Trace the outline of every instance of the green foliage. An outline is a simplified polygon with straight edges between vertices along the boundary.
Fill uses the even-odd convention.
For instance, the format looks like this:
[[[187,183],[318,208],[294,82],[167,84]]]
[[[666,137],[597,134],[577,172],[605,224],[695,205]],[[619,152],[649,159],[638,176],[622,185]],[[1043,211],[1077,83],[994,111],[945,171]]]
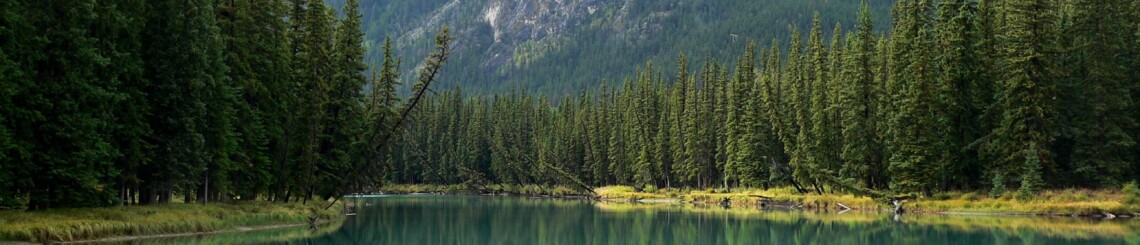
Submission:
[[[1140,188],[1138,188],[1137,183],[1135,181],[1127,183],[1123,186],[1122,191],[1125,196],[1122,203],[1126,205],[1134,205],[1132,206],[1140,205]]]
[[[45,1],[32,2],[2,1],[0,14],[5,42],[0,47],[0,171],[0,208],[40,209],[171,202],[175,195],[186,197],[184,202],[219,200],[306,199],[315,193],[332,196],[351,181],[338,174],[352,167],[362,121],[361,91],[365,84],[363,34],[360,30],[361,16],[349,6],[345,20],[334,19],[321,1],[240,0],[230,1],[113,1],[94,0],[77,2]],[[392,91],[386,101],[392,108],[399,100]]]
[[[545,192],[544,186],[566,186],[582,192],[593,186],[620,184],[644,188],[788,188],[802,193],[847,192],[880,197],[900,193],[991,189],[991,196],[1008,196],[1005,184],[1017,184],[1020,199],[1053,187],[1116,187],[1136,174],[1136,58],[1138,37],[1118,30],[1137,30],[1135,8],[1120,1],[1062,2],[1043,0],[993,1],[902,1],[897,4],[890,35],[876,32],[876,3],[868,3],[859,13],[819,11],[805,40],[795,19],[786,39],[780,32],[758,33],[778,37],[758,55],[750,33],[743,33],[742,50],[735,62],[721,62],[734,53],[722,43],[679,40],[666,52],[697,51],[706,57],[694,70],[685,55],[678,55],[676,71],[662,71],[654,63],[628,62],[639,57],[657,57],[662,41],[648,37],[612,56],[589,50],[612,44],[592,22],[580,33],[524,45],[509,77],[476,65],[441,69],[453,52],[451,34],[445,27],[414,83],[402,85],[399,55],[413,41],[393,39],[378,47],[369,38],[401,27],[372,28],[377,7],[423,14],[446,3],[439,1],[360,5],[354,0],[332,1],[345,8],[330,10],[320,0],[134,1],[25,2],[0,0],[0,35],[0,123],[0,208],[45,208],[167,202],[177,195],[193,201],[266,199],[284,201],[336,196],[348,191],[370,191],[389,183],[460,185],[489,190],[495,183],[516,185],[528,192]],[[641,2],[646,8],[631,12],[634,17],[669,10],[663,21],[690,30],[687,19],[710,20],[704,12],[654,2]],[[441,76],[460,83],[492,77],[518,89],[506,94],[488,95],[497,85],[436,92],[432,82]],[[859,18],[849,33],[837,24],[827,46],[823,23],[840,15]],[[752,5],[729,1],[697,4],[711,9],[751,9]],[[630,72],[630,77],[592,90],[589,85],[616,72]],[[489,48],[480,40],[463,40],[456,54]],[[520,85],[556,77],[573,76],[551,87]],[[614,10],[603,7],[597,24],[614,20]],[[383,52],[371,74],[363,61]],[[734,25],[709,22],[707,30],[723,31]],[[456,55],[457,63],[470,64],[478,55]],[[551,65],[551,60],[573,60],[576,66]],[[406,100],[396,91],[410,85],[412,93]],[[531,93],[548,89],[561,94]]]
[[[1004,178],[1002,173],[994,173],[991,183],[991,189],[989,193],[991,198],[997,198],[1003,196],[1007,191]]]
[[[1041,175],[1041,163],[1039,153],[1036,146],[1031,144],[1029,152],[1027,152],[1026,161],[1023,166],[1020,186],[1017,193],[1017,199],[1026,200],[1034,196],[1044,184]]]

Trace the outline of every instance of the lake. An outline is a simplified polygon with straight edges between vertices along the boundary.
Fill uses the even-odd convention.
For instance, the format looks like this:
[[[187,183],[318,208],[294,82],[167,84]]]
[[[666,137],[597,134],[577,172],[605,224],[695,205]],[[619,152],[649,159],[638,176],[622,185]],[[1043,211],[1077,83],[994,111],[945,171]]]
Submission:
[[[1039,217],[938,215],[909,214],[898,216],[885,212],[829,212],[762,210],[754,207],[724,207],[669,204],[639,204],[517,197],[419,195],[360,198],[351,201],[359,205],[357,214],[321,230],[298,227],[237,233],[126,241],[117,244],[503,244],[1140,244],[1140,222],[1133,219],[1101,220],[1063,217],[1057,218]]]

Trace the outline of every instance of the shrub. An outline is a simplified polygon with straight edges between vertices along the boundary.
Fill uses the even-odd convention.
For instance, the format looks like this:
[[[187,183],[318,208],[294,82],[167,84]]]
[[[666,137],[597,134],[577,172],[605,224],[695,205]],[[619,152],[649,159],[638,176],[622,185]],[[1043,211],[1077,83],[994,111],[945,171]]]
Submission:
[[[655,185],[647,185],[643,190],[643,192],[650,193],[656,193],[658,189]]]
[[[1140,205],[1140,188],[1138,188],[1137,183],[1134,181],[1124,185],[1122,191],[1124,195],[1124,199],[1122,200],[1122,204],[1134,206]]]
[[[999,173],[996,173],[991,181],[993,186],[989,194],[993,198],[998,198],[1004,195],[1006,191],[1006,187],[1004,183],[1003,174]]]

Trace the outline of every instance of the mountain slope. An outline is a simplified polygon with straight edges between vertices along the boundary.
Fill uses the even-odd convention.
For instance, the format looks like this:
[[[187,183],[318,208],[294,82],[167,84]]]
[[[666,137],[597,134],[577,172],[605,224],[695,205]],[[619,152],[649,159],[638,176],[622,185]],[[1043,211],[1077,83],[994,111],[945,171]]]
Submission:
[[[655,0],[490,0],[484,1],[423,0],[419,1],[361,1],[369,47],[380,47],[385,37],[391,37],[407,64],[415,64],[428,54],[431,35],[442,25],[450,26],[458,39],[454,58],[445,71],[441,88],[460,87],[470,94],[499,92],[520,89],[557,96],[574,93],[600,84],[602,80],[620,80],[650,59],[660,66],[674,66],[677,55],[683,51],[694,60],[706,58],[724,60],[741,50],[747,41],[754,40],[765,46],[774,38],[784,39],[795,26],[804,34],[814,13],[818,12],[829,31],[839,21],[845,29],[851,28],[862,1],[856,0]],[[886,30],[891,0],[865,0],[874,14],[879,30]],[[370,60],[379,60],[379,49],[371,48],[368,55]],[[327,0],[329,4],[338,9],[344,0]],[[414,68],[406,64],[402,69],[409,78]]]

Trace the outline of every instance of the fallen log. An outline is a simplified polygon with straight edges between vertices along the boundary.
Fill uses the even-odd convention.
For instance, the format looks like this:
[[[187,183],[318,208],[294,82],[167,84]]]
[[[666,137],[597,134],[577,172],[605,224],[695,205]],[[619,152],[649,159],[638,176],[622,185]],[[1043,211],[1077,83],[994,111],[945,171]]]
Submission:
[[[835,203],[841,208],[840,210],[844,211],[853,209],[841,203]]]

